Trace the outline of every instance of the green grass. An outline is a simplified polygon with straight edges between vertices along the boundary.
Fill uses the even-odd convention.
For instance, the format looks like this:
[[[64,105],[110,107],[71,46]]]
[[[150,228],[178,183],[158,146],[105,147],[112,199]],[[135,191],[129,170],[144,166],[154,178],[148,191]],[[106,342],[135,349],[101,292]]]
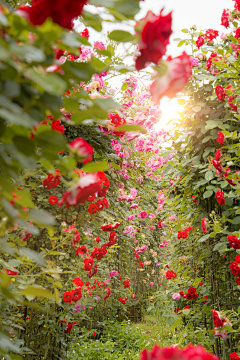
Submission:
[[[162,317],[158,318],[152,315],[146,315],[141,323],[131,323],[131,327],[137,331],[140,331],[143,336],[151,343],[155,343],[162,347],[165,346],[170,346],[182,342],[182,329],[175,330],[173,327],[168,324],[167,319]]]

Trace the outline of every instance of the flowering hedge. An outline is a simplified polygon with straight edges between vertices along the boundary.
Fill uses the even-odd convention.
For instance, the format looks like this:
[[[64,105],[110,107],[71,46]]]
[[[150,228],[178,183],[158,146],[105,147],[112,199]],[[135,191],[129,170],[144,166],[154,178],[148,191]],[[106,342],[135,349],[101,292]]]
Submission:
[[[238,94],[239,2],[235,0],[235,10],[223,10],[222,25],[228,28],[232,22],[234,28],[220,39],[217,31],[197,32],[196,27],[181,30],[189,37],[178,43],[192,46],[192,56],[185,54],[163,60],[172,30],[172,14],[155,14],[149,11],[145,17],[137,22],[132,32],[113,30],[103,42],[92,40],[88,27],[101,32],[103,19],[101,11],[91,12],[84,1],[53,1],[38,0],[18,7],[11,1],[0,7],[1,39],[1,85],[0,92],[1,150],[0,154],[1,218],[1,262],[0,285],[2,306],[1,319],[1,355],[14,359],[17,353],[33,357],[66,359],[71,335],[90,321],[94,322],[94,338],[101,333],[96,322],[111,316],[115,318],[131,313],[131,307],[145,308],[148,297],[152,308],[161,308],[162,302],[170,305],[164,311],[170,325],[185,331],[181,345],[200,343],[224,358],[238,350],[239,320],[237,299],[240,283],[238,194],[239,190]],[[161,115],[160,101],[163,96],[173,97],[181,91],[179,103],[185,107],[173,129],[167,132],[156,127]],[[118,22],[133,19],[139,8],[139,1],[118,0],[104,4],[104,11],[113,17],[108,21]],[[186,358],[193,356],[212,357],[200,348],[162,350],[157,347],[150,353],[145,349],[141,358],[161,359],[170,352]],[[111,77],[121,76],[123,84],[118,93],[111,85]],[[119,42],[132,44],[124,54],[118,56]],[[124,65],[127,57],[133,58],[130,66]],[[103,5],[92,0],[91,5]]]

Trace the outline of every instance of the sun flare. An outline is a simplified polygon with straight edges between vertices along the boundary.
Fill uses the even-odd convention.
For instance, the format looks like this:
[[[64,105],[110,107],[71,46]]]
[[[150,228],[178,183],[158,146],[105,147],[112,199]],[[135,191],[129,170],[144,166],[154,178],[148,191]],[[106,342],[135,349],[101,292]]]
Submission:
[[[167,124],[171,119],[178,118],[178,112],[181,112],[183,109],[183,105],[179,105],[177,100],[178,99],[174,98],[170,100],[166,97],[164,97],[161,101],[160,106],[161,111],[162,109],[162,116],[159,121],[157,125],[158,128],[172,128],[173,126],[174,125],[170,123],[168,126]]]

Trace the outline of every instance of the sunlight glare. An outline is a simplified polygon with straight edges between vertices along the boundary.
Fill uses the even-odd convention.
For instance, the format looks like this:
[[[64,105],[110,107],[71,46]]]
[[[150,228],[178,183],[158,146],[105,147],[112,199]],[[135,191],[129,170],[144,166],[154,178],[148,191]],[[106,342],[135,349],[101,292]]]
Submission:
[[[160,108],[162,111],[162,116],[156,126],[156,128],[161,129],[165,128],[169,129],[173,128],[174,124],[175,123],[170,123],[168,126],[167,123],[172,119],[179,118],[178,112],[184,111],[183,110],[184,105],[179,105],[178,102],[176,98],[170,99],[166,96],[161,100],[160,104]]]

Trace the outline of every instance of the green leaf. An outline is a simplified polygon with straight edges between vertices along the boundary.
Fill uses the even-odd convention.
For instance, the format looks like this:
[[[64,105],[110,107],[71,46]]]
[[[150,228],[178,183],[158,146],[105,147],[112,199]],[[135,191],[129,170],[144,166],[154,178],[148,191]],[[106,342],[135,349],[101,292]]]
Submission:
[[[125,132],[133,131],[145,133],[147,133],[147,130],[144,128],[138,125],[123,125],[115,128],[117,129],[115,130],[120,131],[127,131]]]
[[[68,97],[70,98],[65,98],[64,101],[63,105],[65,110],[67,111],[65,112],[73,112],[77,111],[79,107],[79,103],[77,99],[72,98]]]
[[[49,93],[55,95],[62,95],[66,89],[67,85],[65,81],[58,76],[57,74],[51,73],[41,73],[36,71],[32,69],[31,70],[29,69],[26,73],[26,77],[28,77],[37,84],[44,90]]]
[[[14,144],[18,149],[19,151],[28,156],[32,156],[35,152],[35,149],[34,144],[32,141],[25,137],[21,136],[15,136],[13,140]]]
[[[32,209],[29,214],[29,217],[30,219],[38,224],[45,225],[54,225],[55,223],[55,217],[45,210],[36,209]]]
[[[185,315],[189,315],[190,311],[189,309],[183,309],[181,312]]]
[[[177,100],[179,105],[184,105],[186,102],[187,101],[183,99],[179,99]]]
[[[212,196],[213,192],[212,190],[207,190],[209,191],[204,192],[203,196],[204,198],[208,198]]]
[[[210,306],[203,306],[202,309],[203,312],[208,315],[212,314],[212,310]]]
[[[210,237],[213,238],[216,236],[216,232],[212,232],[211,234],[210,232]]]
[[[33,126],[33,120],[28,114],[19,112],[13,112],[9,110],[2,108],[0,110],[0,118],[4,119],[6,121],[10,124],[13,124],[25,126],[25,127],[30,128]]]
[[[22,291],[21,294],[24,295],[32,295],[37,297],[48,298],[53,298],[53,296],[50,292],[49,290],[40,287],[28,286],[28,288]]]
[[[112,162],[111,163],[110,162],[111,166],[117,170],[121,170],[121,167],[118,165]]]
[[[213,120],[210,120],[206,121],[207,126],[206,124],[205,129],[211,129],[215,128],[219,126],[218,122]]]
[[[34,142],[38,143],[38,144],[42,149],[42,151],[45,157],[49,160],[54,158],[58,158],[57,153],[66,149],[66,144],[65,139],[63,135],[57,132],[53,131],[46,126],[41,125],[37,130],[34,138]]]
[[[201,106],[195,105],[197,106],[193,106],[192,109],[194,112],[198,112],[203,108]]]
[[[235,217],[232,222],[232,223],[236,225],[240,223],[240,216]]]
[[[71,78],[73,75],[77,77],[80,81],[84,81],[85,82],[91,80],[93,74],[97,72],[96,71],[95,68],[94,70],[90,63],[79,63],[70,61],[66,61],[62,66],[63,71]]]
[[[97,98],[93,100],[92,100],[94,104],[101,108],[102,110],[107,111],[111,110],[120,109],[121,107],[121,105],[117,102],[112,99],[113,98],[109,98],[103,99]]]
[[[42,51],[42,50],[32,45],[19,45],[13,42],[12,41],[9,47],[9,50],[13,52],[15,56],[17,56],[20,60],[24,61],[24,60],[29,63],[34,62],[43,62],[45,59],[45,55]]]
[[[99,59],[95,57],[92,57],[91,62],[91,66],[92,64],[93,68],[97,70],[97,72],[101,72],[100,73],[108,70],[109,68],[106,64]]]
[[[213,249],[213,251],[218,251],[227,249],[227,244],[229,243],[225,242],[219,242],[221,243],[216,244]]]
[[[197,241],[200,243],[205,242],[210,236],[210,234],[207,234],[203,236]]]
[[[23,247],[20,249],[20,253],[21,253],[28,258],[32,260],[41,266],[46,266],[46,262],[44,258],[38,253],[35,251],[28,248]]]
[[[185,45],[185,40],[181,40],[178,44],[178,47],[181,47],[184,43]]]
[[[185,29],[180,30],[184,33],[188,33],[189,31],[186,29]]]
[[[126,31],[120,30],[114,30],[108,35],[109,39],[119,42],[131,42],[134,38],[134,36],[130,33]]]
[[[214,177],[213,172],[209,170],[210,171],[207,171],[205,175],[205,179],[209,181],[213,179]]]
[[[93,172],[98,171],[102,170],[100,171],[105,171],[109,168],[108,163],[107,161],[100,161],[102,162],[93,163],[95,162],[90,162],[84,165],[82,169],[81,170],[85,172]]]
[[[173,325],[175,321],[176,320],[172,317],[169,317],[168,319],[168,323],[171,325]]]

